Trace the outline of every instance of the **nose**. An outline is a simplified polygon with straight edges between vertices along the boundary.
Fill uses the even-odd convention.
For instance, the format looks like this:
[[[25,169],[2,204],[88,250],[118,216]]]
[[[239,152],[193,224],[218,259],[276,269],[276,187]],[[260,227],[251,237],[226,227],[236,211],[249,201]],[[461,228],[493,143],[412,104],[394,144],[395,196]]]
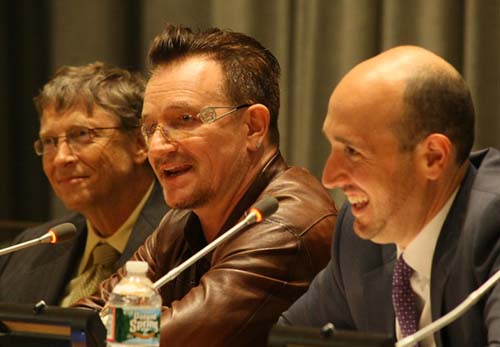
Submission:
[[[176,148],[177,146],[177,141],[173,133],[173,130],[169,130],[165,128],[162,124],[159,124],[155,132],[152,134],[149,142],[149,146],[156,146],[158,143],[161,147],[162,146],[166,144],[175,145]]]
[[[348,177],[345,160],[342,157],[342,156],[332,149],[328,157],[323,170],[322,179],[322,183],[325,187],[330,189],[337,188],[347,185]]]
[[[172,143],[177,142],[177,136],[175,135],[178,135],[175,129],[168,129],[162,124],[158,124],[158,126],[151,136],[150,141],[150,143],[156,139],[154,138],[158,138],[164,141],[164,142],[168,142]]]
[[[66,138],[60,138],[57,145],[55,149],[55,152],[53,156],[53,160],[54,164],[65,165],[73,162],[76,160],[76,156],[73,150],[69,144]]]
[[[161,127],[152,136],[149,142],[148,147],[148,155],[149,159],[153,164],[155,158],[159,158],[163,157],[166,153],[175,152],[178,148],[178,144],[176,141],[172,141],[164,131]]]

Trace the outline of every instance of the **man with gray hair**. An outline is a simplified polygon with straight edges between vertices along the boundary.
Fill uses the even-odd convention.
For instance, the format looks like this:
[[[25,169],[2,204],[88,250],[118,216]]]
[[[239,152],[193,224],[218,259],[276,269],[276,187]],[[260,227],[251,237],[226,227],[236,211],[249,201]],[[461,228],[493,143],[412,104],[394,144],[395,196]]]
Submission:
[[[75,212],[64,217],[24,231],[12,243],[17,243],[36,238],[47,232],[52,226],[65,222],[72,222],[78,228],[76,237],[60,244],[38,245],[0,258],[0,301],[16,303],[33,303],[43,299],[47,304],[67,306],[93,292],[101,280],[107,277],[123,264],[144,241],[159,223],[166,210],[166,206],[162,198],[161,189],[147,160],[147,147],[140,130],[142,105],[145,84],[141,76],[107,64],[97,62],[83,66],[60,68],[34,99],[40,121],[39,139],[34,142],[35,151],[42,159],[44,171],[55,193],[67,208]]]

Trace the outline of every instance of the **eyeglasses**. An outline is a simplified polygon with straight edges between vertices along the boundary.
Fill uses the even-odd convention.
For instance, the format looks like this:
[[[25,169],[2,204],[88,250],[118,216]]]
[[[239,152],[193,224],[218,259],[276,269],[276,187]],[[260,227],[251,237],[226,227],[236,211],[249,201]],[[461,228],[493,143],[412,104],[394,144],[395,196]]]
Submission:
[[[162,124],[158,123],[145,123],[142,127],[142,132],[147,144],[149,145],[156,131],[159,129],[161,134],[168,141],[175,142],[193,136],[197,128],[204,124],[212,123],[234,113],[243,108],[251,106],[251,104],[243,104],[236,106],[212,106],[204,107],[197,115],[181,114],[171,118]],[[230,109],[230,110],[219,115],[216,114],[218,109]]]
[[[74,127],[66,132],[65,135],[57,136],[45,136],[38,139],[34,142],[34,148],[37,155],[41,156],[55,153],[58,145],[61,139],[65,138],[67,143],[74,151],[78,151],[94,142],[94,138],[101,136],[97,133],[104,130],[119,129],[123,127],[98,127],[94,128],[80,127]]]

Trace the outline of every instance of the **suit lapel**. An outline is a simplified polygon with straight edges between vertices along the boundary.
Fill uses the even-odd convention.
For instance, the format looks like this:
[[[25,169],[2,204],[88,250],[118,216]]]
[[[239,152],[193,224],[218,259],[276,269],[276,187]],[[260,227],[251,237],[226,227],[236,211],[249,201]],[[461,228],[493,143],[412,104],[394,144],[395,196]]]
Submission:
[[[152,193],[138,217],[123,253],[116,264],[116,269],[124,265],[126,261],[130,259],[135,252],[145,241],[148,236],[156,229],[167,210],[167,207],[164,201],[161,187],[158,182],[155,182]]]
[[[50,304],[57,304],[68,282],[72,276],[84,251],[87,235],[86,222],[84,217],[76,214],[66,221],[75,224],[78,233],[75,238],[56,245],[48,245],[47,253],[48,261],[44,261],[43,257],[41,258],[40,265],[35,269],[38,279],[33,278],[33,280],[38,282],[40,297]],[[131,234],[125,249],[117,264],[117,267],[121,266],[132,256],[135,251],[145,240],[151,233],[159,223],[167,208],[164,201],[161,186],[155,181],[155,185],[149,198],[140,214]]]
[[[364,320],[363,325],[372,332],[382,332],[394,334],[395,325],[394,320],[394,314],[392,308],[392,275],[396,254],[396,248],[392,245],[383,245],[381,249],[382,262],[380,266],[362,275],[361,285],[363,289],[363,309],[365,313],[363,315]]]
[[[466,214],[463,212],[467,210],[467,203],[476,172],[471,166],[460,188],[444,223],[437,242],[433,257],[431,279],[431,300],[432,320],[435,321],[443,315],[443,298],[447,281],[451,270],[457,244],[461,234]],[[442,345],[440,333],[436,333],[434,337],[438,347]]]
[[[40,294],[41,299],[43,298],[47,303],[53,305],[58,304],[58,300],[61,296],[69,279],[75,270],[79,259],[78,255],[82,253],[86,238],[86,225],[83,217],[68,221],[76,225],[77,231],[77,236],[70,240],[54,245],[47,245],[46,253],[47,257],[47,262],[42,255],[39,259],[40,266],[34,269],[33,277],[30,276],[34,282],[36,281],[37,290]],[[35,277],[39,278],[38,282]]]

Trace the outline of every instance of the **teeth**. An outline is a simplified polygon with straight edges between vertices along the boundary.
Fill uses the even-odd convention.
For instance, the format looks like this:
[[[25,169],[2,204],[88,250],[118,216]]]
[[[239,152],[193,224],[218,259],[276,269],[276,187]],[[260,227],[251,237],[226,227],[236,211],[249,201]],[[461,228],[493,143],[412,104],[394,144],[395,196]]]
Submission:
[[[364,203],[368,202],[368,198],[364,197],[355,196],[357,197],[348,196],[347,198],[350,203],[353,204],[357,204]]]
[[[170,165],[159,166],[160,170],[172,172],[185,170],[188,165],[177,164],[177,165],[172,164]]]
[[[177,171],[181,169],[177,167],[170,167],[168,168],[162,168],[164,172],[165,171],[171,172],[173,171]]]
[[[180,174],[180,172],[167,172],[167,175],[172,177],[173,176],[179,176]]]
[[[183,167],[176,167],[174,168],[168,169],[164,169],[163,172],[168,176],[178,176],[186,172],[189,168]]]

